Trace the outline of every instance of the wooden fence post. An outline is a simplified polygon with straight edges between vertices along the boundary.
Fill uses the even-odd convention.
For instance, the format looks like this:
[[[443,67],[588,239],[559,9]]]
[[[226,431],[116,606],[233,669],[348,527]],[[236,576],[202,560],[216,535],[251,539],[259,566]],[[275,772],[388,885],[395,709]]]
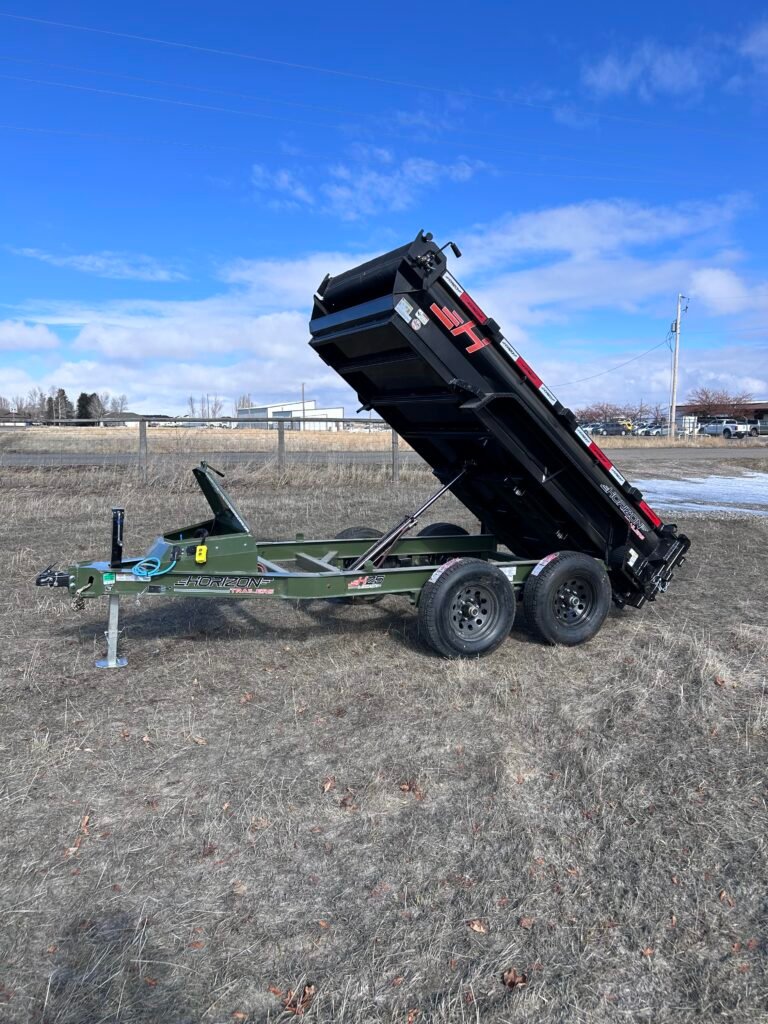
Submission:
[[[283,420],[278,420],[278,453],[277,457],[278,461],[278,468],[281,472],[285,470],[285,424]]]
[[[147,424],[146,420],[142,418],[139,422],[139,465],[142,478],[146,482],[148,470],[148,456],[147,433]]]
[[[398,483],[400,478],[400,458],[399,439],[395,430],[392,430],[391,444],[392,448],[392,479],[394,483]]]

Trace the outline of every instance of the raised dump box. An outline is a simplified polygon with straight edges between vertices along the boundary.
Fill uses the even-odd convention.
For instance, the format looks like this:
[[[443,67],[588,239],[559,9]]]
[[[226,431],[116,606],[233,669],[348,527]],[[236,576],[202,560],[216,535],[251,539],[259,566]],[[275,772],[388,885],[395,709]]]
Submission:
[[[466,470],[450,489],[493,535],[521,559],[541,559],[563,549],[590,555],[605,562],[615,602],[639,607],[665,589],[690,545],[674,524],[665,525],[559,400],[448,270],[446,256],[429,234],[420,233],[411,243],[335,277],[325,277],[316,294],[310,330],[315,351],[357,392],[363,409],[374,409],[434,470],[441,482],[447,483]]]

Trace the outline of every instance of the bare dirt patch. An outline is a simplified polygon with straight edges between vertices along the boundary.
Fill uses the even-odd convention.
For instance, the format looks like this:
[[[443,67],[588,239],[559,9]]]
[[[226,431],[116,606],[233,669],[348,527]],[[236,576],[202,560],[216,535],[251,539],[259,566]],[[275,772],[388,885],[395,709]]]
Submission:
[[[398,1022],[763,1021],[766,1013],[766,677],[765,522],[708,519],[685,523],[694,547],[667,596],[642,611],[614,612],[595,641],[574,651],[532,643],[521,623],[498,653],[480,662],[443,662],[420,645],[414,611],[397,598],[366,606],[151,599],[123,606],[129,669],[99,672],[92,661],[102,649],[103,603],[75,614],[61,593],[34,590],[33,573],[46,563],[107,553],[110,504],[126,505],[128,550],[140,552],[157,532],[195,519],[204,507],[189,475],[165,475],[148,487],[117,469],[4,471],[0,496],[0,549],[5,553],[0,628],[2,790],[0,1016],[10,1021],[80,1024],[87,1022],[288,1021]],[[430,490],[429,474],[405,471],[399,490],[373,471],[294,472],[283,477],[242,467],[226,481],[250,520],[265,536],[328,535],[357,522],[383,527]],[[477,525],[451,498],[435,508],[435,518]]]

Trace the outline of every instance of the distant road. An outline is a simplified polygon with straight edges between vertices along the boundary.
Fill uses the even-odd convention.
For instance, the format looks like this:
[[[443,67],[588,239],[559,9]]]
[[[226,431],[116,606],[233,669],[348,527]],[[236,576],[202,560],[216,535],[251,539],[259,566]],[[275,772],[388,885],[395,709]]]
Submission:
[[[610,458],[618,464],[628,464],[634,461],[669,461],[677,458],[686,462],[698,461],[705,462],[709,461],[763,459],[768,459],[768,444],[742,446],[737,443],[731,446],[706,448],[686,447],[663,447],[609,448],[605,449]]]
[[[605,448],[610,458],[620,466],[628,466],[636,462],[669,462],[679,458],[681,462],[745,461],[768,458],[768,444],[745,446],[736,443],[732,446],[705,448],[683,447],[679,448],[654,446],[626,448]],[[0,452],[0,467],[129,466],[138,465],[138,455],[134,453],[52,452]],[[347,465],[377,465],[386,466],[391,464],[391,450],[365,451],[355,450],[317,451],[286,451],[286,464]],[[202,458],[218,466],[248,463],[263,464],[277,459],[273,452],[222,452],[165,453],[150,455],[149,462],[153,464],[194,465]],[[421,459],[415,452],[400,452],[401,465],[421,464]]]
[[[0,454],[0,467],[108,466],[113,465],[134,466],[139,464],[139,456],[134,453],[42,452],[11,452]],[[149,463],[155,465],[161,463],[179,465],[196,465],[202,458],[216,466],[249,463],[277,462],[276,455],[270,452],[227,452],[163,453],[150,455]],[[297,464],[354,464],[391,465],[391,451],[317,451],[286,451],[286,465]],[[400,452],[401,465],[423,462],[415,452]]]

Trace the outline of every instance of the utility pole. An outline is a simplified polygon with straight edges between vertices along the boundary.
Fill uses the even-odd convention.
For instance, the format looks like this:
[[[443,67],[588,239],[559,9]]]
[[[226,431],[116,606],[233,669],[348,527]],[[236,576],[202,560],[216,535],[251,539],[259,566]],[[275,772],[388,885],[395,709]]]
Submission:
[[[672,328],[675,337],[674,344],[671,385],[668,431],[669,438],[674,440],[676,431],[677,394],[681,316],[688,308],[682,309],[682,301],[688,299],[679,292],[677,299],[677,316]]]

